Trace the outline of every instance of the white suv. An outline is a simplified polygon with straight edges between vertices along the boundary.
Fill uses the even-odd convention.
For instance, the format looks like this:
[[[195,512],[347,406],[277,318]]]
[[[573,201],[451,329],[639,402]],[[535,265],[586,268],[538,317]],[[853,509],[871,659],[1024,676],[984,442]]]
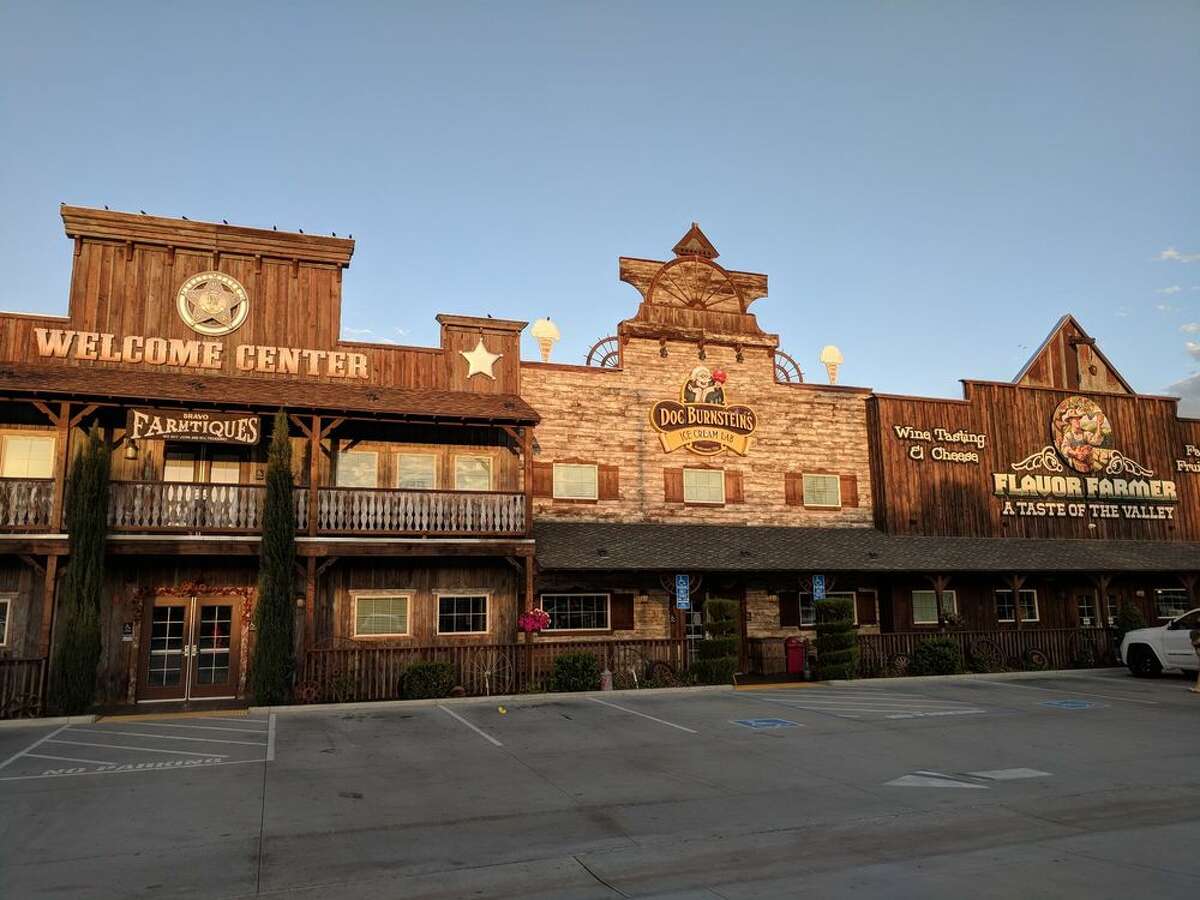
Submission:
[[[1200,664],[1190,639],[1190,631],[1200,628],[1200,609],[1195,609],[1173,619],[1165,625],[1134,630],[1125,634],[1120,647],[1120,658],[1134,675],[1140,677],[1151,677],[1165,670],[1195,672]]]

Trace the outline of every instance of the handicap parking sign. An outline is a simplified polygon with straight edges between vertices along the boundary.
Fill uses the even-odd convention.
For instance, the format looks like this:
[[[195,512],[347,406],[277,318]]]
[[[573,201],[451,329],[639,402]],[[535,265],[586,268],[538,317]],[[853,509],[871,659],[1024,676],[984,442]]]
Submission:
[[[690,610],[690,576],[686,574],[678,574],[675,580],[676,608],[682,610]]]
[[[776,718],[754,718],[756,719],[735,720],[733,724],[736,724],[753,729],[768,729],[792,727],[797,727],[798,723],[788,720]]]
[[[826,599],[826,580],[824,575],[813,575],[812,579],[813,595],[813,600],[822,600]]]
[[[1105,704],[1079,699],[1058,699],[1054,700],[1041,701],[1041,705],[1053,708],[1069,710],[1079,710],[1103,707]]]

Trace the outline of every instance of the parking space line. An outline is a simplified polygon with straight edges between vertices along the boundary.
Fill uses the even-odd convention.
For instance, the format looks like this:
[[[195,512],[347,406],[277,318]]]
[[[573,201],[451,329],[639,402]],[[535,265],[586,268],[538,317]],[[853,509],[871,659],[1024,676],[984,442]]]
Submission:
[[[53,731],[45,735],[28,747],[14,754],[2,763],[0,763],[0,769],[3,769],[16,760],[20,758],[44,743],[52,739],[67,728],[69,725],[63,725]]]
[[[34,753],[26,753],[25,757],[30,758],[97,765],[117,765],[117,763],[106,761],[59,756]]]
[[[697,731],[675,723],[641,712],[600,699],[593,697],[588,697],[591,701],[671,727],[692,734],[698,734]]]
[[[189,724],[183,724],[160,722],[148,722],[144,721],[137,723],[137,727],[178,728],[212,730],[239,733],[245,733],[263,735],[267,733],[266,729],[260,728],[234,728],[226,726],[213,726]]]
[[[478,734],[497,747],[503,746],[502,743],[447,707],[438,704],[438,708],[449,714],[453,718],[465,725],[470,729]]]
[[[201,737],[196,737],[138,732],[132,732],[103,729],[90,729],[88,730],[72,730],[70,734],[111,735],[144,737],[156,740],[173,740],[212,743],[234,744],[241,745],[262,747],[265,743],[256,741],[246,741]]]
[[[276,715],[271,713],[268,720],[266,761],[275,761],[276,720]]]
[[[1158,701],[1146,700],[1128,697],[1123,697],[1076,690],[1069,686],[1062,688],[1048,688],[1031,685],[1019,684],[1006,681],[986,681],[986,684],[1006,687],[1036,690],[1064,695],[1071,695],[1075,694],[1119,701],[1137,703],[1147,705],[1160,705]]]
[[[48,742],[80,746],[141,752],[163,753],[178,756],[193,756],[210,758],[215,757],[226,759],[228,754],[206,753],[201,753],[189,751],[160,749],[143,747],[135,747],[58,739],[54,739]]]

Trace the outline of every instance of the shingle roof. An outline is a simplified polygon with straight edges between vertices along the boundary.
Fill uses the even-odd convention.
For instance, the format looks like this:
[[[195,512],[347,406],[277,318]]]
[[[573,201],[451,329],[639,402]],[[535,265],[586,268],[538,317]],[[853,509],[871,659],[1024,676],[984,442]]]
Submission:
[[[4,364],[0,366],[0,389],[9,395],[42,397],[69,395],[91,399],[114,398],[144,402],[177,401],[198,404],[244,406],[255,408],[369,413],[382,416],[395,415],[426,419],[445,419],[534,425],[540,417],[527,402],[515,395],[312,382],[277,379],[239,378],[223,375],[186,375],[156,371],[138,372],[108,368]]]
[[[1100,573],[1129,571],[1168,572],[1200,570],[1200,544],[1173,542],[941,537],[887,535],[873,528],[814,528],[644,523],[538,522],[534,525],[538,566],[547,571],[690,571],[755,572],[784,571],[867,572],[1067,572]]]

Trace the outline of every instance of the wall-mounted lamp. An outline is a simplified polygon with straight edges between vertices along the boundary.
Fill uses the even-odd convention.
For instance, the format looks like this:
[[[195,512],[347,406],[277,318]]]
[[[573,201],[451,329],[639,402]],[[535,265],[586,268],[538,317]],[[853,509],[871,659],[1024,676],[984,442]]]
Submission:
[[[136,460],[138,457],[139,449],[136,443],[132,438],[126,441],[124,453],[124,458],[127,460]]]

